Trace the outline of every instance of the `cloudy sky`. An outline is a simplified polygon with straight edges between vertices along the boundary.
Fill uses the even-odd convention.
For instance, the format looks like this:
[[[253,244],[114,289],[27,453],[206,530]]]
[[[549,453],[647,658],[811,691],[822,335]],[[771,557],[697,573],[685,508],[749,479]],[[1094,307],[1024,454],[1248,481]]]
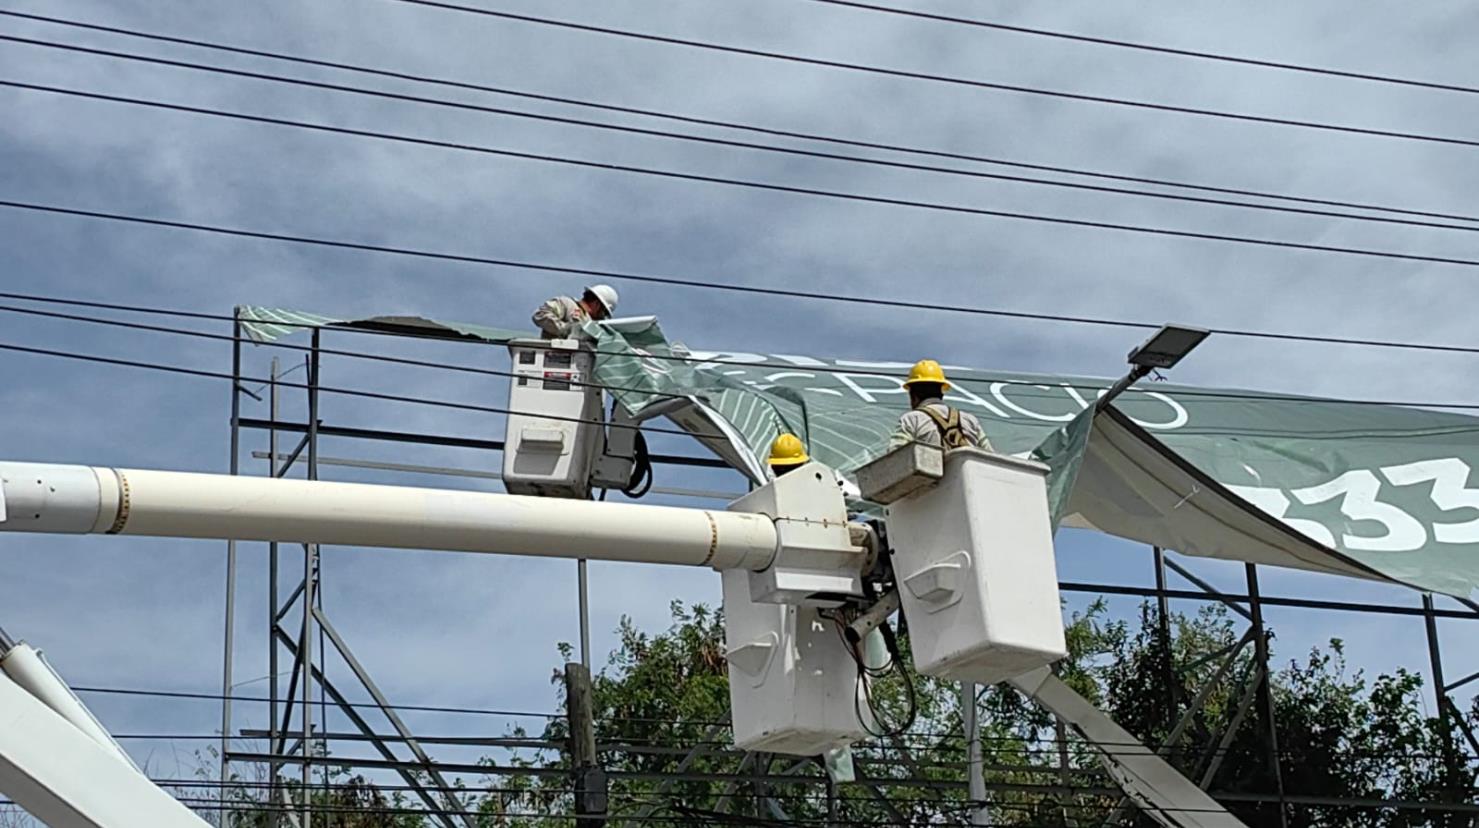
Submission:
[[[10,88],[0,88],[0,194],[7,200],[489,257],[910,301],[1345,336],[1472,344],[1473,268],[1172,238],[730,187],[293,129]],[[1475,147],[1250,123],[853,72],[501,20],[389,0],[217,3],[176,0],[7,0],[1,8],[555,96],[1001,159],[1438,212],[1474,214]],[[1466,233],[1135,198],[719,147],[231,77],[0,41],[0,79],[527,152],[899,199],[1293,241],[1473,259]],[[1471,95],[1199,61],[922,21],[796,0],[563,3],[466,0],[504,10],[929,74],[1413,133],[1479,139]],[[416,314],[516,327],[545,296],[579,290],[583,282],[539,272],[239,239],[0,208],[0,284],[8,291],[228,314],[237,303],[294,307],[341,315]],[[573,563],[330,548],[325,553],[327,611],[393,701],[549,712],[556,642],[576,640]],[[219,692],[224,544],[175,541],[17,537],[2,541],[7,575],[0,626],[41,646],[75,685]],[[922,0],[913,7],[1028,26],[1416,78],[1462,82],[1479,68],[1469,35],[1479,16],[1470,4],[1186,3],[1159,6]],[[623,283],[623,311],[658,314],[670,334],[698,347],[873,359],[936,358],[986,368],[1112,376],[1136,332],[736,294]],[[0,413],[10,457],[96,464],[225,471],[229,389],[216,381],[8,352],[0,360]],[[1479,401],[1467,358],[1413,352],[1214,338],[1174,374],[1182,382],[1379,399]],[[664,121],[262,60],[5,17],[1,33],[485,105],[665,130]],[[231,355],[226,344],[0,313],[0,341],[225,372]],[[1335,635],[1348,639],[1354,663],[1375,670],[1427,666],[1420,620],[1271,610],[1284,661]],[[658,629],[672,599],[715,601],[713,573],[597,565],[591,600],[598,658],[621,614]],[[497,406],[505,396],[499,380],[327,359],[324,380],[337,385]],[[328,397],[323,418],[333,424],[499,437],[495,416]],[[206,734],[220,725],[213,703],[87,696],[114,732]],[[1069,532],[1059,546],[1064,579],[1149,583],[1148,550]],[[242,547],[237,679],[265,676],[265,549]],[[1345,580],[1267,572],[1265,593],[1416,604],[1415,594]],[[324,441],[324,455],[488,469],[497,459],[463,452]],[[377,351],[500,367],[498,351],[374,340]],[[179,772],[196,742],[133,741],[130,747],[166,775]],[[414,718],[423,733],[500,731],[510,719]],[[479,482],[329,470],[325,477],[476,487]],[[737,477],[664,472],[663,485],[739,486]],[[1209,579],[1239,590],[1241,569],[1193,562]],[[682,131],[801,147],[801,142],[684,125]],[[264,377],[273,351],[249,348],[244,370]],[[261,434],[248,434],[242,462],[261,470]],[[237,727],[263,727],[258,707],[238,712]],[[301,399],[291,398],[283,415],[303,417]],[[1451,672],[1475,669],[1456,652]],[[341,334],[337,348],[367,343]]]

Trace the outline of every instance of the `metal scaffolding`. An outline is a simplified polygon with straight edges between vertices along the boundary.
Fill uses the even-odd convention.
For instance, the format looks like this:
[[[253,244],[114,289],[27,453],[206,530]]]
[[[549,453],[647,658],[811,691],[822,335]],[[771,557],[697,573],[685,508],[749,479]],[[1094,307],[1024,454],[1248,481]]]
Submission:
[[[447,743],[565,749],[562,744],[494,736],[420,739],[415,736],[324,610],[322,557],[316,545],[301,545],[302,563],[283,596],[283,548],[267,543],[267,729],[233,731],[234,656],[236,640],[238,542],[227,542],[220,754],[222,809],[236,766],[265,767],[267,811],[275,821],[310,828],[314,819],[312,796],[316,783],[327,787],[330,766],[394,773],[428,818],[448,828],[475,824],[456,776],[564,776],[565,767],[517,767],[437,761],[426,748]],[[1205,790],[1211,785],[1236,735],[1245,727],[1258,727],[1274,787],[1268,793],[1212,792],[1223,803],[1259,803],[1273,807],[1284,825],[1293,806],[1442,809],[1453,814],[1479,814],[1472,791],[1458,792],[1444,804],[1316,798],[1285,788],[1273,708],[1264,608],[1273,607],[1410,617],[1425,624],[1428,664],[1439,717],[1461,733],[1472,754],[1449,750],[1445,760],[1456,775],[1479,755],[1479,743],[1451,694],[1479,680],[1479,672],[1446,682],[1438,622],[1479,621],[1479,604],[1464,600],[1441,608],[1430,594],[1414,598],[1414,607],[1262,595],[1257,566],[1247,563],[1243,593],[1220,591],[1160,549],[1153,549],[1150,586],[1061,581],[1064,592],[1137,597],[1154,603],[1160,634],[1169,642],[1172,601],[1218,603],[1248,626],[1232,646],[1190,664],[1167,664],[1166,709],[1180,712],[1157,751],[1166,755],[1180,751],[1209,696],[1226,684],[1237,701],[1227,709],[1218,734],[1199,734],[1204,749],[1178,756],[1182,770]],[[907,822],[887,791],[897,785],[951,792],[968,802],[961,824],[996,824],[995,799],[1014,793],[1058,796],[1063,824],[1083,824],[1066,803],[1075,795],[1117,797],[1121,794],[1104,775],[1072,764],[1068,728],[1056,722],[1056,763],[1039,769],[1041,780],[1006,783],[988,781],[984,772],[1024,770],[983,759],[978,688],[962,686],[963,761],[947,762],[948,778],[940,777],[941,763],[918,755],[902,741],[890,746],[888,762],[906,769],[906,776],[875,777],[879,764],[859,761],[853,782],[838,785],[814,759],[779,764],[773,756],[728,750],[714,742],[724,727],[715,722],[697,744],[660,746],[672,758],[664,770],[648,774],[660,796],[682,781],[709,781],[723,785],[715,811],[750,800],[754,820],[787,823],[785,793],[800,787],[825,800],[832,825],[849,790],[882,806],[900,825]],[[345,426],[334,423],[321,412],[321,340],[325,334],[346,335],[333,327],[313,328],[304,363],[285,370],[275,356],[264,389],[250,389],[243,367],[243,328],[233,324],[232,389],[230,404],[230,473],[240,475],[246,434],[263,441],[248,454],[263,475],[317,478],[326,467],[497,480],[497,473],[464,468],[373,461],[320,454],[320,439],[456,448],[480,454],[501,451],[502,442],[474,437]],[[352,333],[468,342],[450,333],[360,326]],[[728,469],[719,459],[656,454],[653,463],[676,467]],[[698,758],[733,756],[733,772],[718,779],[691,770]],[[588,607],[583,565],[576,605],[581,621],[581,660],[589,663]],[[1182,699],[1180,675],[1215,663],[1210,679]],[[287,391],[303,391],[306,418],[282,419],[282,403]],[[705,490],[657,487],[655,493],[719,500],[733,495]],[[334,743],[369,745],[379,758],[353,758],[332,753]],[[1106,823],[1130,824],[1135,807],[1122,797]],[[655,746],[596,744],[596,754],[655,750]],[[636,825],[652,817],[662,804],[654,801],[623,820]],[[353,730],[335,732],[329,727],[329,710],[342,714]],[[236,749],[237,738],[265,740],[266,752]],[[243,396],[266,408],[266,416],[244,416]],[[283,384],[285,374],[304,370],[306,383]],[[368,695],[372,704],[354,702],[351,695]],[[1172,587],[1173,576],[1189,586]],[[340,662],[331,671],[329,654]]]

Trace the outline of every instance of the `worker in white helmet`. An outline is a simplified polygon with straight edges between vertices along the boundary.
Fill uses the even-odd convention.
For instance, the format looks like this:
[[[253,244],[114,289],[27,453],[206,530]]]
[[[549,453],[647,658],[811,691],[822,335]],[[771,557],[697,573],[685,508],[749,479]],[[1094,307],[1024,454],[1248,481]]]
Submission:
[[[533,321],[546,339],[558,339],[569,338],[577,334],[582,324],[589,320],[599,321],[612,317],[618,302],[618,292],[609,285],[597,284],[586,288],[580,300],[567,296],[557,296],[541,304],[533,315]]]
[[[891,448],[917,442],[949,449],[963,447],[970,447],[993,450],[979,422],[973,414],[962,411],[943,402],[943,395],[950,387],[942,368],[936,360],[920,360],[913,366],[904,384],[910,396],[911,410],[901,415],[898,426],[890,441]]]

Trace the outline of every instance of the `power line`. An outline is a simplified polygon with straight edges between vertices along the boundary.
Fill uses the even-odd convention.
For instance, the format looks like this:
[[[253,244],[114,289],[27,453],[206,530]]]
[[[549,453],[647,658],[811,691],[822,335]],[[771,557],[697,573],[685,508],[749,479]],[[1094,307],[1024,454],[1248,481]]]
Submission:
[[[1341,337],[1246,329],[1213,327],[1208,330],[1220,336],[1390,349],[1448,353],[1479,354],[1479,346],[1466,346],[1447,343],[1432,343],[1353,337]],[[1161,325],[1155,322],[1028,312],[998,308],[951,305],[920,308],[931,310],[1025,320],[1133,329],[1155,330]],[[11,292],[0,292],[0,298],[165,316],[230,322],[237,321],[237,317],[225,314],[192,311]],[[742,362],[727,360],[697,360],[687,357],[652,354],[650,358],[693,362],[697,361],[763,367],[794,368],[794,363]],[[341,332],[376,335],[413,336],[403,332],[389,333],[372,329],[348,327],[335,327]],[[313,328],[320,325],[271,320],[270,324],[286,327]],[[723,285],[694,281],[690,286],[723,289]],[[889,300],[873,298],[864,300],[886,305]],[[597,351],[597,355],[622,355],[622,352]],[[607,273],[604,278],[623,279],[627,276]],[[835,299],[835,297],[818,295],[817,299]],[[245,321],[268,322],[254,319]]]
[[[75,691],[82,693],[219,701],[229,698],[232,702],[271,703],[271,699],[264,697],[253,697],[237,695],[228,696],[218,693],[154,690],[92,686],[72,686]],[[558,719],[563,718],[564,714],[446,706],[384,704],[391,709],[421,712],[433,712],[527,718]],[[336,705],[367,709],[378,709],[381,705],[370,702],[362,703],[336,702]]]
[[[1479,409],[1479,403],[1456,403],[1299,396],[1264,392],[1219,391],[1177,388],[1174,394],[1189,398],[1296,402],[1399,407]],[[1,305],[0,313],[11,313],[227,342],[236,341],[234,335]],[[510,371],[321,347],[317,353],[377,362],[504,377],[519,376]],[[0,343],[0,348],[87,361],[108,361],[131,367],[189,374],[209,378],[231,378],[226,374],[155,363],[124,360]],[[751,368],[778,368],[793,370],[799,367],[793,363],[753,362],[705,358],[689,355],[644,353],[642,359],[698,364],[736,365]],[[168,315],[174,311],[69,300],[25,294],[0,293],[0,297],[58,304],[77,304]],[[318,386],[321,391],[352,396],[366,396],[436,406],[465,407],[460,403],[380,394],[355,389]],[[975,372],[983,376],[958,377],[952,381],[959,386],[983,383],[1035,387],[1040,381]],[[897,377],[896,372],[858,367],[818,365],[804,367],[813,373],[861,376]],[[576,385],[669,398],[685,398],[689,395],[611,385],[604,383],[571,381]],[[187,312],[179,312],[186,317],[291,326],[296,323]],[[260,345],[310,353],[314,347],[266,341]],[[1058,387],[1091,392],[1102,390],[1100,386],[1061,382]],[[652,431],[690,436],[720,436],[653,427]],[[475,407],[495,413],[527,414],[531,412],[508,409]],[[370,329],[334,328],[342,332],[383,334]],[[629,352],[595,350],[596,355],[629,356]],[[277,381],[282,387],[307,388],[306,384]],[[502,344],[510,340],[479,340],[488,344]],[[1466,432],[1478,426],[1458,428]],[[242,377],[253,383],[261,379]],[[594,423],[573,418],[555,418]]]
[[[273,341],[257,343],[269,347],[308,353],[316,352],[322,355],[339,356],[376,362],[508,378],[520,377],[516,372],[494,369],[347,350],[308,346]],[[11,313],[190,337],[215,341],[234,342],[237,338],[230,334],[221,334],[182,328],[155,325],[10,306],[0,304],[0,313]],[[610,391],[637,393],[664,399],[688,399],[686,395],[659,391],[654,389],[640,389],[598,382],[571,379],[562,381],[576,387],[590,387]],[[506,344],[509,340],[500,340],[489,344]]]
[[[535,16],[457,4],[440,0],[389,0],[395,2],[500,19],[617,37],[864,73],[961,86],[1132,108],[1334,132],[1472,147],[1479,146],[1479,139],[1474,139],[1397,131],[1193,107],[994,82],[976,79],[905,70],[725,44]]]
[[[349,388],[289,382],[280,379],[272,380],[277,386],[305,390],[313,388],[322,393],[459,410],[507,415],[532,414],[548,419],[618,428],[640,428],[636,426],[623,425],[574,417],[444,400],[431,399]],[[181,366],[42,348],[0,342],[0,350],[162,372],[212,379],[242,380],[267,384],[268,380],[251,377],[234,377],[228,373],[188,368]],[[640,426],[643,431],[689,437],[727,439],[725,435],[716,433],[694,432],[669,428]]]
[[[1149,225],[1134,225],[1043,214],[1025,213],[755,181],[503,149],[341,127],[48,86],[11,81],[0,81],[0,85],[23,89],[259,123],[428,146],[534,161],[736,187],[924,210],[1182,238],[1387,259],[1479,267],[1479,260],[1364,248],[1358,248],[1175,229]],[[43,210],[180,227],[185,223],[122,217],[97,212],[5,201],[1,205],[22,209]],[[330,245],[393,252],[389,247],[334,242]],[[235,231],[231,234],[288,240],[290,236]],[[435,258],[448,258],[447,254],[418,253],[413,255]],[[451,257],[466,261],[479,261],[478,257]],[[326,244],[295,237],[301,243]],[[227,232],[217,227],[213,232]]]
[[[1352,70],[1347,70],[1166,46],[1162,45],[1008,24],[976,18],[969,18],[875,4],[856,0],[808,0],[812,2],[999,31],[1199,59],[1203,60],[1376,82],[1387,84],[1473,94],[1479,94],[1479,88],[1443,82],[1421,80]]]
[[[0,9],[0,15],[143,39],[414,82],[482,92],[698,125],[846,146],[1117,181],[1292,202],[1461,221],[1479,222],[1476,216],[1402,208],[1369,203],[1294,195],[1113,173],[1096,170],[1037,163],[791,130],[785,130],[726,120],[698,117],[670,112],[539,93],[529,91],[326,60],[94,23]]]
[[[515,260],[492,257],[265,231],[13,200],[0,200],[0,207],[29,211],[262,240],[452,262],[699,289],[901,309],[1070,322],[1140,328],[1149,327],[1146,323],[1052,314],[1044,314],[872,297],[864,297],[715,281],[704,282],[673,277]],[[1448,351],[1458,351],[1460,346],[1394,343],[1387,341],[1323,337],[1244,331],[1237,335],[1261,338]],[[1466,266],[1479,266],[1479,260],[1454,259],[1438,261]]]
[[[1450,230],[1479,232],[1479,227],[1440,222],[1367,215],[1306,207],[1295,207],[1024,176],[844,154],[659,130],[399,93],[138,54],[2,34],[0,41],[100,56],[337,92],[600,130],[762,152],[978,179],[1241,209]],[[436,79],[242,49],[193,39],[189,45],[233,53],[238,52],[371,74],[380,74],[432,84],[447,83]],[[33,90],[98,98],[96,93],[10,82],[5,84]],[[101,96],[105,100],[178,109],[182,108],[155,101]],[[308,125],[272,119],[273,123],[303,127]],[[1479,222],[1477,217],[1455,216],[1454,220]],[[437,146],[464,149],[468,147],[437,142]],[[186,106],[183,111],[212,115]],[[132,36],[151,38],[156,36],[129,32]],[[375,132],[374,137],[402,138]],[[1363,206],[1357,209],[1388,210]],[[158,38],[171,43],[177,38]],[[39,16],[15,14],[28,19]],[[507,94],[501,89],[484,90]],[[61,22],[53,18],[42,18],[50,22]],[[0,9],[0,15],[14,14]],[[1412,214],[1418,211],[1390,211]]]

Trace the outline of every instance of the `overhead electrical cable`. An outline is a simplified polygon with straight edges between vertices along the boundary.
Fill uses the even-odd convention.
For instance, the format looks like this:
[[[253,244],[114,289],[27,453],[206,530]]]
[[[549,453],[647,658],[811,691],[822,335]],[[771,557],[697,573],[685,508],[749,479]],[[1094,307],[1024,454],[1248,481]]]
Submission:
[[[584,276],[594,276],[616,280],[714,290],[745,294],[777,296],[857,305],[946,312],[977,313],[981,311],[967,306],[947,306],[937,303],[866,297],[718,282],[701,282],[673,277],[629,273],[593,268],[556,265],[486,256],[266,231],[24,201],[0,199],[0,207],[26,211],[94,219],[129,224],[187,230],[210,234],[434,260]],[[1353,253],[1387,258],[1437,262],[1479,268],[1479,260],[1420,256],[1387,251],[1339,248],[1278,242],[1277,246]],[[1030,318],[1038,315],[1022,313],[992,313]]]
[[[1409,87],[1473,94],[1479,94],[1479,87],[1381,74],[1370,72],[1317,66],[1169,46],[1151,43],[1009,24],[977,18],[969,18],[853,0],[808,0],[810,2],[913,18],[1033,36],[1191,58],[1202,60],[1366,81]]]
[[[1479,354],[1479,346],[1355,337],[1344,337],[1223,327],[1213,327],[1208,330],[1220,337],[1239,337],[1362,347],[1452,353]],[[242,321],[270,322],[260,319],[241,320],[232,315],[34,294],[0,291],[0,298],[70,306],[226,322]],[[1000,308],[950,305],[932,307],[936,311],[1059,323],[1151,330],[1159,329],[1161,323],[1156,322],[1021,311]],[[335,327],[343,332],[386,335],[383,331],[365,328]],[[270,320],[271,324],[283,327],[314,328],[321,325]],[[713,283],[693,281],[692,286],[719,287]],[[720,360],[720,364],[754,364]],[[774,363],[778,367],[795,367],[795,365]],[[672,357],[693,362],[694,358]],[[885,302],[889,300],[878,298],[869,301]],[[394,336],[409,336],[398,331]],[[623,278],[612,274],[608,278]]]
[[[923,210],[1219,242],[1399,260],[1479,267],[1479,259],[1429,255],[1410,252],[1340,246],[1195,231],[1148,225],[1127,224],[1044,214],[1018,212],[732,178],[663,169],[449,142],[300,121],[5,80],[0,80],[0,86],[258,123],[478,153],[525,160],[735,187]],[[0,205],[161,225],[183,227],[187,224],[154,219],[126,218],[89,211],[4,201]],[[412,254],[391,247],[334,242],[332,246],[347,246],[435,258],[449,258],[448,254],[424,252]],[[228,231],[219,228],[213,231],[310,243],[305,238],[245,231]],[[477,261],[478,257],[459,257],[465,261]]]
[[[810,141],[1085,177],[1266,199],[1452,220],[1479,222],[1479,216],[1474,216],[1335,199],[1311,197],[1158,178],[1120,174],[1082,168],[1046,164],[792,130],[786,130],[744,123],[533,92],[511,88],[436,77],[270,51],[67,19],[0,9],[0,15],[174,44],[428,84],[693,124]]]
[[[1297,207],[1026,176],[789,147],[646,128],[413,95],[159,57],[10,35],[0,35],[0,41],[192,70],[325,90],[551,123],[746,150],[1022,184],[1235,208],[1452,230],[1479,231],[1479,227],[1301,207]],[[1479,217],[1459,216],[1348,203],[1346,208],[1446,218],[1450,220],[1479,222]],[[365,73],[405,78],[402,74],[265,53],[272,58]],[[191,46],[264,56],[254,51],[200,41],[189,41]],[[1334,203],[1313,199],[1299,199],[1249,192],[1256,197],[1325,204]],[[950,154],[903,149],[899,151],[959,158]],[[449,83],[415,76],[408,78],[422,83]],[[996,164],[1000,161],[964,157],[969,160]],[[1160,186],[1182,186],[1153,180],[1149,181]],[[840,141],[845,144],[871,146],[860,142]],[[751,129],[747,127],[720,124],[728,128]],[[488,89],[499,94],[511,94],[504,90]],[[808,137],[789,133],[786,137]],[[561,100],[565,103],[591,104]]]
[[[282,387],[306,390],[314,389],[321,393],[483,413],[502,414],[536,414],[543,418],[584,424],[603,425],[613,428],[638,428],[604,421],[452,401],[385,393],[360,389],[284,381],[281,377],[271,380],[247,376],[234,377],[229,373],[190,368],[183,366],[22,345],[0,341],[0,350],[162,372],[203,378],[268,384],[270,382]],[[643,425],[641,429],[651,433],[673,434],[677,436],[728,439],[725,435]]]
[[[1459,410],[1479,410],[1479,403],[1456,403],[1299,396],[1267,392],[1220,391],[1179,388],[1173,393],[1182,398],[1328,403],[1388,407],[1444,408]],[[0,305],[0,313],[12,313],[227,342],[237,341],[233,335]],[[229,374],[154,363],[0,343],[0,349],[191,375],[208,378],[231,379]],[[319,347],[318,354],[459,372],[514,377],[515,373],[494,369]],[[503,414],[526,414],[531,412],[379,393],[344,387],[317,386],[321,391],[347,396],[357,396],[438,407],[464,408]],[[780,368],[793,371],[800,367],[794,364],[741,362],[692,356],[653,354],[643,354],[643,360],[666,360],[697,364],[733,365],[751,368]],[[966,386],[982,383],[1005,386],[1035,387],[1041,384],[1039,379],[986,375],[953,378],[955,385]],[[806,367],[806,371],[821,374],[898,378],[898,372],[859,367],[818,365]],[[689,399],[689,395],[620,387],[598,382],[574,382],[579,385],[614,391],[628,391],[656,397]],[[1104,389],[1103,385],[1062,382],[1057,387],[1093,393]],[[314,347],[277,342],[265,342],[266,346],[305,352],[315,351]],[[689,436],[723,437],[674,429],[652,428],[648,431]],[[307,389],[308,384],[278,381],[279,386]],[[551,417],[584,423],[601,422],[567,417]],[[626,352],[596,352],[628,357]],[[1477,430],[1479,426],[1455,428],[1459,431]],[[249,382],[267,382],[258,378],[241,377]]]
[[[1479,146],[1479,139],[1416,133],[1187,106],[1003,83],[963,77],[900,69],[734,45],[536,16],[436,0],[388,0],[394,2],[569,30],[808,65],[966,87],[1197,116],[1342,133],[1462,146]]]

